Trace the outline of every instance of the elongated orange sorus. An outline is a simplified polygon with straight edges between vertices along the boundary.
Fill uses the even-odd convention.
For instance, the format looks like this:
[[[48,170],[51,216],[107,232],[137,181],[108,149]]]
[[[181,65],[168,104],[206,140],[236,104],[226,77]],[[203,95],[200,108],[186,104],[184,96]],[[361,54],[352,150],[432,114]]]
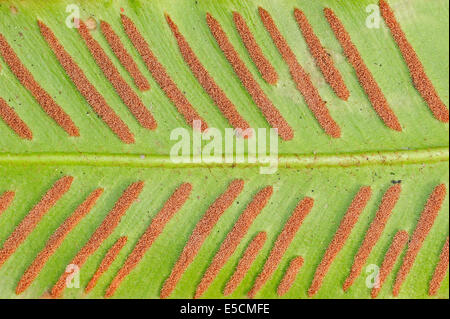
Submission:
[[[395,280],[393,291],[394,296],[398,296],[402,285],[410,271],[421,248],[425,239],[430,231],[438,214],[444,200],[447,192],[445,184],[437,185],[429,197],[422,213],[420,217],[410,241],[400,269]]]
[[[360,215],[366,206],[372,194],[372,190],[368,185],[360,188],[346,212],[333,239],[329,245],[320,263],[315,272],[314,278],[308,291],[310,297],[314,295],[318,292],[329,269],[335,258],[343,247],[357,221]]]
[[[0,268],[6,261],[25,240],[34,229],[44,216],[57,202],[70,188],[74,178],[70,176],[65,176],[54,183],[52,187],[33,208],[23,219],[4,243],[0,250]]]
[[[392,10],[385,0],[380,0],[379,3],[380,11],[387,25],[391,31],[393,37],[397,44],[410,72],[413,84],[422,97],[426,102],[436,119],[445,123],[449,123],[449,111],[437,93],[432,83],[428,77],[420,60],[413,48],[407,39],[404,33],[396,19]]]
[[[213,228],[226,209],[228,209],[242,191],[244,186],[244,180],[236,179],[230,183],[226,191],[216,199],[212,205],[208,209],[195,227],[190,237],[172,270],[170,275],[165,282],[161,290],[160,295],[161,298],[165,298],[169,297],[186,269],[192,262],[196,256],[207,237],[211,232]]]

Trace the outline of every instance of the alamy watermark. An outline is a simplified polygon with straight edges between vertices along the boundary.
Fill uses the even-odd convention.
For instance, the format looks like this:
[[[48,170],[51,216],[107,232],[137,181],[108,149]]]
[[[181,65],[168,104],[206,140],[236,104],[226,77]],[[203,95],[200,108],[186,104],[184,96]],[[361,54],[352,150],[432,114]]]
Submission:
[[[69,264],[66,268],[65,272],[69,274],[66,279],[66,287],[69,288],[80,288],[80,269],[77,265],[73,264]]]
[[[375,4],[368,4],[370,5],[366,6],[365,11],[370,14],[366,17],[365,23],[366,27],[370,29],[379,29],[380,27],[380,20],[381,22],[380,11],[379,6]]]
[[[74,28],[78,29],[80,26],[81,17],[80,14],[80,8],[78,5],[74,4],[68,4],[65,9],[66,13],[69,13],[65,20],[65,24],[68,28],[72,29]],[[99,19],[94,16],[91,15],[91,16],[84,20],[84,23],[89,30],[93,30],[97,28],[97,27],[100,23]]]
[[[379,266],[374,264],[371,264],[366,267],[366,272],[368,275],[365,281],[366,287],[370,289],[375,288],[380,288],[380,281],[379,274],[380,270]]]
[[[80,14],[80,8],[75,4],[70,4],[66,6],[66,12],[69,13],[70,13],[66,18],[65,23],[68,28],[79,28]]]
[[[208,164],[212,163],[223,164],[245,163],[258,166],[261,174],[274,174],[278,168],[278,130],[262,128],[255,129],[251,128],[245,130],[228,128],[224,129],[224,134],[217,128],[209,128],[201,133],[201,121],[194,120],[193,125],[192,136],[190,130],[183,128],[177,128],[171,131],[169,140],[176,141],[170,151],[170,158],[173,163],[204,163]]]

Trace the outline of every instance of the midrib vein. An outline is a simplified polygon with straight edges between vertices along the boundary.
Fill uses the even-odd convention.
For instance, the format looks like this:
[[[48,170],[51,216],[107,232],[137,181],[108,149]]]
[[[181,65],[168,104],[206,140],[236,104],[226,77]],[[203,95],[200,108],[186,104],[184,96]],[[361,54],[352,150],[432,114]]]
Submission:
[[[136,154],[113,154],[91,153],[30,153],[26,154],[10,153],[0,153],[0,165],[19,165],[74,166],[120,167],[151,167],[172,168],[197,167],[238,167],[243,168],[267,166],[263,163],[235,163],[210,163],[190,161],[186,163],[174,163],[169,155]],[[278,167],[287,169],[318,167],[343,167],[377,165],[394,165],[441,162],[449,161],[449,146],[445,147],[411,150],[389,151],[376,151],[360,153],[320,154],[279,154],[278,159]]]

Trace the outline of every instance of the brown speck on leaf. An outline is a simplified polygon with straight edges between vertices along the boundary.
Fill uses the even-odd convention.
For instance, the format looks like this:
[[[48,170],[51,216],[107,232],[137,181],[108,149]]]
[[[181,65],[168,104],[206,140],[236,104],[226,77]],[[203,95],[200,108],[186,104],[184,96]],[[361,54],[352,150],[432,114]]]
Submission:
[[[85,21],[85,23],[86,27],[90,30],[95,30],[97,27],[97,23],[95,19],[96,18],[91,17],[89,18]]]
[[[13,14],[17,14],[18,13],[18,9],[14,6],[10,6],[10,12]]]

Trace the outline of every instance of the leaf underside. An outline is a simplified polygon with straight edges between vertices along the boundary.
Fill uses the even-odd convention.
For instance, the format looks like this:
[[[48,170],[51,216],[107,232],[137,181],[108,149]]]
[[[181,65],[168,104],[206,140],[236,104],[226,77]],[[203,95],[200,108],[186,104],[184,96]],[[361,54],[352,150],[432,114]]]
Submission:
[[[75,178],[69,192],[48,212],[26,240],[0,269],[0,298],[16,298],[15,289],[20,278],[54,231],[95,188],[102,187],[105,192],[93,209],[67,237],[27,291],[18,297],[39,299],[53,286],[77,252],[87,241],[128,185],[139,180],[145,181],[144,190],[113,232],[81,269],[81,288],[65,289],[65,298],[102,298],[106,289],[144,231],[177,186],[184,182],[192,183],[193,190],[187,202],[170,221],[139,264],[121,284],[114,298],[158,298],[160,290],[199,219],[233,179],[240,178],[245,181],[244,190],[216,224],[195,259],[179,281],[171,298],[192,298],[197,286],[222,242],[254,195],[267,184],[274,186],[274,194],[206,293],[204,298],[224,298],[222,291],[251,239],[260,231],[267,231],[267,241],[243,281],[230,297],[245,298],[262,268],[278,235],[298,202],[306,196],[314,198],[315,203],[272,277],[258,294],[257,298],[278,298],[276,290],[291,260],[300,254],[305,261],[292,287],[283,298],[305,298],[317,267],[353,197],[362,185],[372,186],[373,194],[347,241],[330,268],[316,298],[370,298],[365,269],[346,293],[341,289],[356,254],[384,193],[394,183],[401,182],[402,192],[385,229],[366,263],[380,265],[396,232],[403,229],[412,234],[428,197],[437,184],[449,185],[448,154],[448,125],[435,119],[412,83],[408,69],[389,30],[381,19],[380,28],[370,29],[365,26],[367,5],[378,1],[318,1],[294,0],[209,1],[205,0],[101,1],[4,1],[0,3],[0,31],[37,81],[69,115],[80,130],[80,137],[70,137],[48,116],[0,57],[0,95],[33,131],[33,141],[21,140],[0,118],[0,195],[9,190],[17,193],[10,207],[0,215],[0,244],[4,242],[26,215],[58,178],[69,175]],[[207,11],[219,21],[230,40],[260,86],[295,131],[292,141],[279,141],[279,157],[297,158],[298,164],[279,168],[274,175],[260,175],[258,167],[228,166],[180,166],[169,162],[171,129],[181,127],[193,131],[156,83],[122,28],[120,17],[122,12],[131,18],[171,77],[209,126],[223,130],[230,125],[200,85],[184,61],[163,15],[168,13],[209,73],[252,127],[269,128],[267,122],[240,82],[209,31],[205,18]],[[159,125],[155,132],[142,128],[120,99],[95,62],[77,31],[66,26],[66,6],[73,3],[81,7],[81,19],[95,18],[109,22],[152,87],[146,93],[137,90],[131,77],[121,65],[98,28],[90,33],[102,46],[121,74],[151,111]],[[446,0],[390,0],[390,5],[444,104],[448,106],[449,33],[448,29],[449,5]],[[128,145],[121,142],[94,112],[69,79],[39,32],[37,19],[47,24],[97,89],[134,134],[136,143]],[[288,69],[259,18],[258,5],[268,11],[323,98],[332,116],[341,128],[342,136],[334,140],[324,133],[296,88]],[[323,14],[324,7],[330,7],[341,20],[402,125],[403,132],[396,132],[385,126],[373,109]],[[400,293],[399,298],[428,298],[428,287],[449,231],[448,195]],[[350,92],[349,101],[340,100],[325,81],[311,56],[293,15],[294,8],[302,9],[341,74]],[[273,86],[263,80],[245,48],[233,24],[232,11],[238,11],[245,19],[262,50],[279,75],[279,82]],[[129,239],[112,265],[89,295],[84,295],[84,289],[108,250],[121,235]],[[342,166],[339,157],[374,153],[383,155],[407,154],[387,163],[369,160]],[[392,298],[392,287],[403,253],[382,288],[379,298]],[[302,159],[313,156],[329,159],[328,165],[302,164]],[[449,298],[448,272],[436,297]],[[416,149],[426,155],[417,160],[413,154]]]

